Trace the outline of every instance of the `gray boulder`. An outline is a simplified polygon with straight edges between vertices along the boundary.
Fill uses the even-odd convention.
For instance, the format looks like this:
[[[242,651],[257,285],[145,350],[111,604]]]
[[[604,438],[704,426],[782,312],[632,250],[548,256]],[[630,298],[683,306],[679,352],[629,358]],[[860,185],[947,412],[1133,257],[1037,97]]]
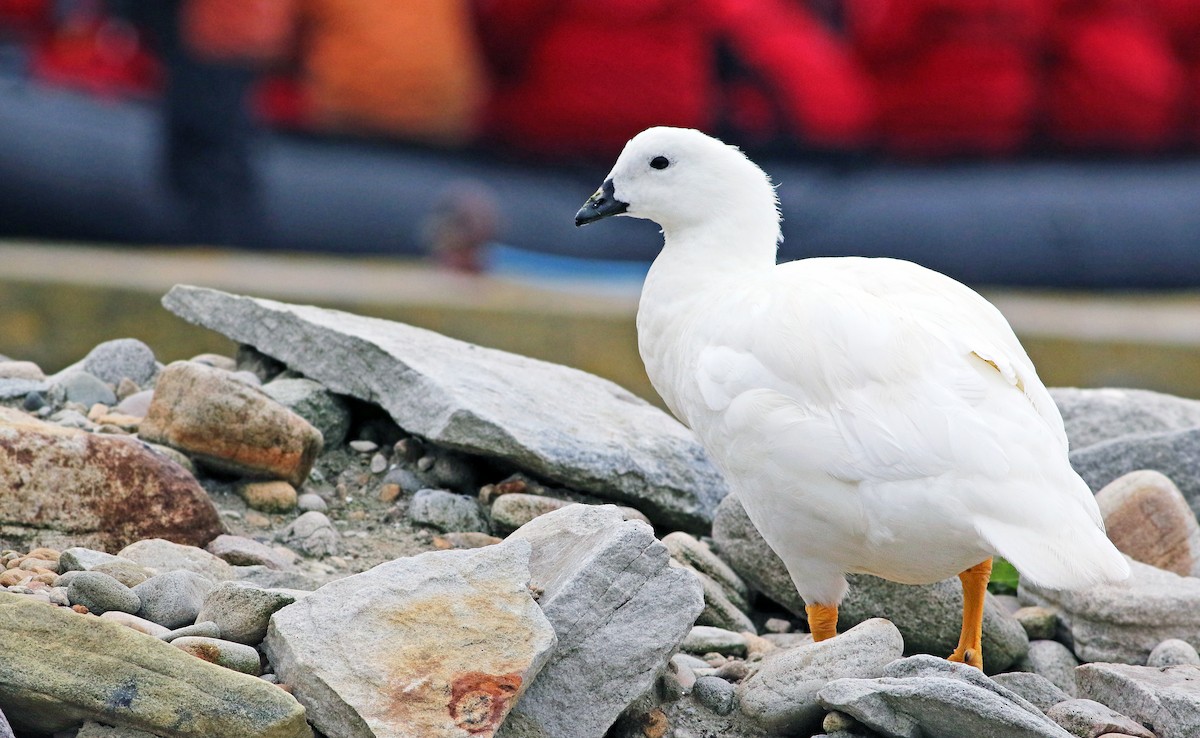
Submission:
[[[920,656],[896,662],[883,671],[887,676],[875,679],[846,678],[833,681],[820,690],[819,697],[824,708],[846,713],[870,729],[888,736],[912,738],[935,735],[1004,736],[1008,738],[1070,738],[1070,734],[1021,697],[996,684],[974,668],[926,656]]]
[[[141,606],[140,599],[134,591],[111,576],[98,572],[80,572],[72,578],[67,588],[67,595],[73,605],[83,605],[92,613],[98,615],[111,611],[115,611],[133,614],[137,613]]]
[[[531,585],[541,591],[539,602],[559,639],[551,658],[498,733],[502,738],[600,738],[634,700],[649,690],[703,608],[702,587],[690,571],[670,566],[668,549],[654,537],[653,528],[639,521],[626,521],[615,506],[572,505],[536,518],[507,539],[531,544]]]
[[[118,385],[123,378],[128,378],[141,387],[149,387],[159,370],[159,366],[151,349],[142,341],[132,338],[122,338],[103,342],[94,347],[84,358],[78,367],[109,385]]]
[[[845,677],[871,678],[880,676],[887,664],[901,657],[904,645],[900,633],[891,622],[881,619],[871,619],[829,640],[775,651],[765,657],[756,671],[738,686],[737,693],[741,709],[746,715],[773,734],[792,734],[815,730],[820,726],[824,711],[817,698],[818,692],[831,681]]]
[[[885,618],[894,623],[902,635],[907,653],[926,653],[948,656],[957,646],[962,620],[962,594],[960,581],[954,578],[928,585],[904,585],[865,575],[851,575],[849,591],[839,610],[839,630],[844,630],[872,618]],[[785,566],[753,526],[736,495],[730,495],[719,505],[713,528],[713,537],[724,560],[750,584],[801,618],[805,618],[804,603],[798,595]],[[988,673],[1000,673],[1026,654],[1029,639],[1019,622],[989,593],[985,600],[983,631],[984,666]]]
[[[217,624],[223,639],[255,647],[265,638],[269,621],[272,614],[297,600],[294,596],[283,591],[264,589],[241,582],[224,582],[207,594],[201,609],[193,621],[198,622],[212,621]]]
[[[383,735],[461,738],[466,735],[490,736],[542,668],[555,642],[554,630],[530,594],[529,542],[508,541],[479,549],[439,551],[398,559],[331,583],[273,614],[264,646],[280,681],[290,685],[297,699],[308,708],[309,718],[322,733],[341,738],[372,738]]]
[[[0,707],[20,731],[36,734],[73,730],[87,720],[123,727],[138,727],[163,738],[212,738],[216,736],[254,736],[258,738],[312,738],[303,708],[286,692],[257,678],[216,666],[159,640],[102,617],[83,617],[65,608],[48,607],[27,596],[0,592],[0,623],[20,628],[20,637],[8,639],[0,652]]]
[[[1152,667],[1163,667],[1187,664],[1200,666],[1200,655],[1195,647],[1185,641],[1177,639],[1168,639],[1157,645],[1151,652],[1146,665]]]
[[[1183,430],[1128,434],[1071,451],[1070,463],[1095,493],[1121,476],[1140,470],[1151,469],[1161,473],[1174,482],[1194,513],[1200,513],[1200,426]]]
[[[726,492],[725,483],[690,432],[666,414],[614,384],[574,369],[469,344],[408,325],[317,308],[236,296],[209,289],[176,286],[164,297],[163,305],[185,319],[206,326],[272,356],[337,393],[379,404],[405,430],[452,449],[501,458],[548,480],[636,507],[657,523],[703,533],[709,527],[716,505]]]
[[[1058,609],[1061,620],[1073,639],[1073,651],[1082,661],[1099,661],[1132,664],[1145,664],[1152,649],[1163,640],[1177,638],[1190,642],[1200,642],[1200,579],[1181,576],[1130,560],[1131,576],[1125,582],[1097,586],[1077,591],[1045,590],[1022,581],[1020,592],[1023,601]]]
[[[1081,696],[1096,701],[1148,727],[1160,738],[1194,738],[1200,734],[1200,666],[1184,665],[1160,668],[1104,663],[1082,665],[1076,672]]]
[[[1050,392],[1060,410],[1072,449],[1078,450],[1125,435],[1181,430],[1200,426],[1200,401],[1145,390],[1118,388],[1089,389],[1069,388],[1052,388]]]
[[[118,555],[148,568],[163,572],[182,570],[191,571],[201,575],[215,583],[234,578],[233,569],[230,564],[199,547],[179,544],[163,539],[144,539],[131,544],[120,551]]]

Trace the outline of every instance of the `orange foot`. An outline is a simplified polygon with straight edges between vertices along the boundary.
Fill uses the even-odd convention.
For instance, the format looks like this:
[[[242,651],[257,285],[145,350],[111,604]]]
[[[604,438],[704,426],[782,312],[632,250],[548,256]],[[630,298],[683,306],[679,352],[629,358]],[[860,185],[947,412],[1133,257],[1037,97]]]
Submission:
[[[806,612],[810,629],[814,642],[823,641],[836,635],[838,615],[838,605],[806,605]]]
[[[948,658],[949,661],[964,663],[983,670],[983,663],[981,642],[984,599],[992,568],[992,559],[990,558],[959,574],[964,596],[962,629],[958,646]]]

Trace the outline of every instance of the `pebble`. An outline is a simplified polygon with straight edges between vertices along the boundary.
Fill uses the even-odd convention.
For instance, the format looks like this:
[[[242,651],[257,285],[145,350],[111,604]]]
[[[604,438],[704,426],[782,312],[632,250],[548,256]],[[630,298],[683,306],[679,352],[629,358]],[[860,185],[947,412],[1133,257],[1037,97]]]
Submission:
[[[202,621],[193,624],[174,629],[160,636],[160,639],[167,642],[171,642],[178,638],[192,636],[212,638],[221,638],[222,635],[219,627],[215,622],[209,621]]]
[[[138,616],[114,610],[103,613],[100,617],[111,620],[137,631],[157,638],[161,638],[171,631],[167,628]]]
[[[665,701],[674,701],[690,693],[697,679],[695,672],[689,662],[683,660],[685,654],[677,654],[668,661],[667,667],[664,671],[659,684],[661,695]],[[708,667],[703,662],[699,662],[702,668]]]
[[[308,492],[299,495],[297,499],[297,508],[302,512],[310,512],[314,511],[323,513],[327,511],[329,505],[319,494]]]
[[[85,357],[82,362],[82,369],[108,384],[116,385],[124,378],[128,378],[139,385],[146,386],[153,381],[159,370],[159,366],[151,349],[144,342],[131,338],[123,338],[103,342],[94,347]]]
[[[141,418],[144,418],[148,411],[153,398],[154,390],[143,390],[123,398],[114,408],[114,412],[124,415]]]
[[[388,467],[388,460],[382,453],[376,453],[371,460],[369,468],[372,473],[376,474],[380,474],[386,471]]]
[[[101,562],[92,567],[90,571],[106,574],[116,579],[128,587],[135,587],[153,576],[154,572],[135,562],[118,558],[113,560]]]
[[[1154,667],[1168,667],[1183,664],[1200,665],[1200,654],[1198,654],[1197,649],[1187,642],[1179,639],[1168,639],[1158,644],[1151,652],[1147,662],[1147,666]]]
[[[194,571],[178,570],[155,575],[133,589],[140,599],[141,607],[137,612],[138,616],[169,629],[175,629],[195,622],[206,595],[216,585],[208,578]]]
[[[704,676],[696,679],[692,691],[697,701],[719,715],[728,715],[734,709],[735,691],[733,685],[723,679],[716,676]]]
[[[681,644],[679,649],[687,653],[698,654],[718,653],[724,655],[733,655],[744,656],[746,652],[746,639],[739,633],[708,626],[694,626]]]
[[[415,523],[431,526],[439,530],[449,532],[489,532],[489,526],[480,505],[474,497],[456,494],[445,490],[423,489],[415,494],[409,504],[408,513],[410,519]]]
[[[338,549],[339,535],[332,523],[322,512],[310,511],[304,513],[280,532],[278,538],[281,542],[310,556],[336,555]]]
[[[298,501],[298,495],[296,489],[290,483],[280,480],[260,482],[251,482],[243,484],[238,487],[238,492],[247,505],[253,509],[269,513],[283,513],[288,512],[296,508]]]
[[[68,587],[68,596],[73,605],[84,605],[91,612],[98,615],[114,610],[132,614],[137,613],[141,606],[140,598],[134,591],[109,575],[96,572],[81,572],[72,579]]]
[[[134,381],[128,377],[123,377],[117,384],[115,393],[119,403],[141,391],[141,387]]]
[[[43,371],[35,362],[25,361],[4,360],[0,362],[0,379],[23,379],[39,381],[45,379],[45,375]]]
[[[511,532],[540,516],[575,503],[550,497],[520,493],[509,493],[496,498],[490,509],[491,518],[496,527],[503,532]]]
[[[209,543],[204,549],[233,565],[247,566],[260,565],[275,569],[280,569],[284,567],[284,563],[273,548],[261,542],[240,536],[222,534]]]
[[[1020,608],[1013,613],[1013,617],[1018,621],[1025,630],[1030,640],[1046,640],[1053,639],[1057,630],[1058,620],[1057,612],[1049,608],[1034,606]]]
[[[822,725],[821,729],[826,733],[834,733],[846,731],[850,731],[859,725],[852,717],[839,711],[834,710],[826,714],[822,721]]]
[[[376,451],[380,447],[375,442],[368,440],[353,440],[348,445],[355,451],[362,454],[368,454]]]
[[[273,613],[296,601],[295,596],[282,591],[264,589],[240,582],[224,582],[211,591],[205,598],[203,606],[195,619],[199,621],[211,621],[216,623],[223,639],[252,646],[259,644],[265,638],[269,621]]]
[[[203,660],[246,674],[257,676],[261,673],[261,663],[258,651],[250,646],[226,640],[199,636],[183,636],[172,640],[171,645]]]
[[[768,618],[764,624],[763,629],[770,633],[781,634],[789,633],[793,631],[794,627],[791,621],[780,618]]]
[[[97,403],[102,403],[110,406],[116,404],[116,396],[113,390],[104,381],[85,371],[74,370],[66,373],[56,378],[54,382],[54,389],[61,393],[65,401],[78,403],[88,408]]]

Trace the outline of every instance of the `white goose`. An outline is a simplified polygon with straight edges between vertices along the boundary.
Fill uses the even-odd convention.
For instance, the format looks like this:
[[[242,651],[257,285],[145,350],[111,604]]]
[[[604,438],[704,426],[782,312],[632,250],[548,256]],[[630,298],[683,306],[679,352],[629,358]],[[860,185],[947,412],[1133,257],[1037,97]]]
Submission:
[[[649,378],[672,412],[696,433],[767,542],[783,560],[805,604],[813,637],[819,641],[836,634],[837,608],[847,589],[845,573],[866,573],[903,583],[930,583],[958,574],[965,590],[962,636],[950,659],[982,667],[981,637],[983,600],[994,554],[1008,559],[1025,578],[1042,586],[1070,589],[1126,578],[1129,565],[1106,537],[1094,495],[1069,465],[1062,417],[1001,313],[971,289],[939,273],[899,259],[815,258],[776,264],[780,220],[774,188],[766,174],[735,148],[690,129],[651,128],[629,141],[605,182],[576,215],[577,226],[616,214],[648,219],[661,224],[665,242],[645,281],[637,317],[639,347]]]

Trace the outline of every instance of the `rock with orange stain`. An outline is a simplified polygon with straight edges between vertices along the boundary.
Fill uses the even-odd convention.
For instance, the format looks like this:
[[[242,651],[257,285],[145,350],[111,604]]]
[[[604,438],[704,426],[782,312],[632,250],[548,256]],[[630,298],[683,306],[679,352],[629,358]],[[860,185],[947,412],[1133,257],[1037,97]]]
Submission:
[[[511,541],[476,549],[436,551],[388,562],[368,571],[333,582],[273,614],[264,646],[280,680],[290,685],[315,726],[325,734],[348,738],[367,738],[389,735],[429,738],[488,738],[494,734],[545,662],[555,642],[554,630],[529,592],[529,542]]]
[[[499,735],[505,738],[602,738],[624,710],[639,697],[651,690],[660,671],[686,636],[704,606],[702,584],[690,570],[671,566],[668,548],[655,538],[653,529],[643,522],[626,520],[617,506],[571,505],[538,517],[513,533],[507,541],[526,541],[532,546],[531,585],[540,591],[539,604],[555,629],[559,642],[550,660],[510,715]]]
[[[132,438],[90,433],[43,422],[19,411],[0,407],[0,540],[5,546],[38,543],[47,545],[68,544],[113,551],[142,538],[162,537],[183,543],[203,545],[224,531],[211,499],[186,470]]]
[[[228,372],[192,362],[180,361],[171,364],[160,374],[149,410],[139,426],[140,437],[148,441],[163,444],[183,451],[208,467],[249,477],[284,480],[298,486],[305,481],[323,444],[321,433],[308,422],[258,389],[235,379]]]

